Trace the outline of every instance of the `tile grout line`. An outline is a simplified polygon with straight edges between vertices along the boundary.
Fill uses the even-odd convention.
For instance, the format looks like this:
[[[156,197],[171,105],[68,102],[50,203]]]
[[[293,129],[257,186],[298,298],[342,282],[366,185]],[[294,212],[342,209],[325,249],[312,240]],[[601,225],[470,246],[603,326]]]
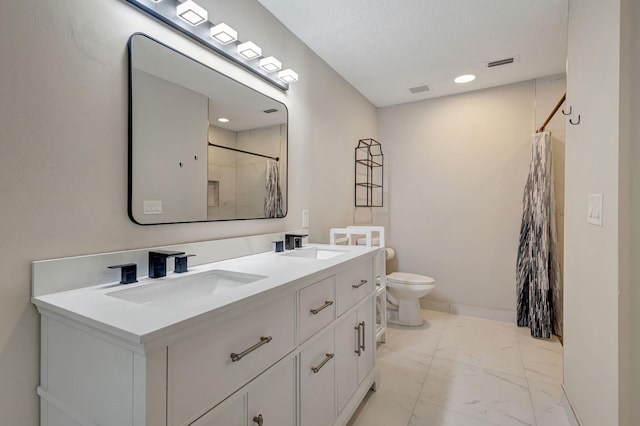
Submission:
[[[538,426],[538,421],[537,417],[530,384],[525,365],[522,345],[518,336],[516,336],[518,340],[517,341],[519,351],[523,367],[525,379],[527,384],[527,388],[529,395],[529,397],[533,414],[534,425]]]
[[[435,345],[435,349],[431,358],[424,380],[421,385],[420,390],[417,395],[416,399],[414,402],[410,415],[409,421],[407,426],[410,426],[412,420],[414,415],[415,409],[418,403],[421,394],[425,384],[428,378],[431,367],[435,358],[435,352],[437,352],[438,347],[443,336],[447,328],[450,319],[452,314],[449,313],[442,331],[439,336],[437,344]]]

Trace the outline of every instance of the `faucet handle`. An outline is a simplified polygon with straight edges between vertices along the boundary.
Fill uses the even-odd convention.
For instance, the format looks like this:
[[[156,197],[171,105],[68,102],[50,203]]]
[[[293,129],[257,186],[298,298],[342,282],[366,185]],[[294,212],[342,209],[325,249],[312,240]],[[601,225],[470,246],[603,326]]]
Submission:
[[[186,254],[185,252],[177,251],[153,250],[148,253],[148,259],[149,278],[160,278],[166,276],[166,262],[167,258],[173,257]]]
[[[180,255],[176,255],[175,258],[175,262],[174,273],[183,273],[188,272],[188,258],[190,257],[197,256],[194,254],[182,254]]]
[[[303,238],[308,236],[308,234],[289,233],[285,233],[285,249],[290,250],[296,248],[301,248],[302,246],[302,240]]]
[[[108,266],[109,269],[121,269],[121,279],[120,284],[128,284],[137,282],[137,265],[134,263],[129,263],[125,264]]]

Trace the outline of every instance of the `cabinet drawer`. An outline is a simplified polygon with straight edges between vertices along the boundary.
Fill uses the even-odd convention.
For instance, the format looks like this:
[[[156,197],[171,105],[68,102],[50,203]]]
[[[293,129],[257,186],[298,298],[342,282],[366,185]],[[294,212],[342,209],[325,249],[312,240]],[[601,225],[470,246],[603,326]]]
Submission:
[[[335,317],[335,276],[323,280],[300,290],[300,299],[298,317],[299,318],[300,342],[304,341],[313,335],[325,326],[329,324]]]
[[[198,335],[169,346],[168,359],[168,405],[170,425],[182,425],[192,421],[259,374],[294,348],[295,294],[293,293],[277,301],[262,305],[247,313],[236,317]],[[241,358],[232,361],[232,354],[235,354]]]
[[[337,300],[338,315],[342,315],[347,310],[374,290],[375,284],[373,269],[373,258],[358,264],[350,268],[340,272],[336,276]]]
[[[311,345],[301,352],[300,363],[300,388],[301,396],[300,400],[301,420],[301,425],[308,426],[327,426],[333,424],[335,417],[335,357],[333,329],[330,329]]]

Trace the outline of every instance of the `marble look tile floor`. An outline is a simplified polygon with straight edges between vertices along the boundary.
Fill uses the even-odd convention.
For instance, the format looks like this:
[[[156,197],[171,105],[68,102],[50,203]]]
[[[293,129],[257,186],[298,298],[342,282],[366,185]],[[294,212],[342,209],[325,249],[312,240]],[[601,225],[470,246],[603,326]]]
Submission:
[[[425,325],[418,328],[391,326],[387,329],[387,342],[378,346],[378,365],[380,369],[380,386],[376,392],[370,392],[347,426],[570,426],[561,403],[562,363],[562,346],[557,339],[540,340],[530,337],[529,330],[509,323],[424,310]]]

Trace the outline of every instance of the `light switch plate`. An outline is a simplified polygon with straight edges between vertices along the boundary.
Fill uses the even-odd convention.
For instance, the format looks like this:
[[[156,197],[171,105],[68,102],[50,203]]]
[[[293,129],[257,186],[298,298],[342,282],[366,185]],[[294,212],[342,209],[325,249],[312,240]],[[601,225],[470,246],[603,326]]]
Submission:
[[[588,214],[587,219],[588,223],[593,224],[599,226],[603,226],[603,222],[602,218],[603,214],[603,194],[588,194]]]
[[[302,214],[301,225],[303,227],[308,227],[309,225],[309,210],[302,210]]]
[[[162,214],[162,201],[157,200],[149,201],[145,200],[144,202],[143,200],[143,214],[148,215],[158,214]]]

